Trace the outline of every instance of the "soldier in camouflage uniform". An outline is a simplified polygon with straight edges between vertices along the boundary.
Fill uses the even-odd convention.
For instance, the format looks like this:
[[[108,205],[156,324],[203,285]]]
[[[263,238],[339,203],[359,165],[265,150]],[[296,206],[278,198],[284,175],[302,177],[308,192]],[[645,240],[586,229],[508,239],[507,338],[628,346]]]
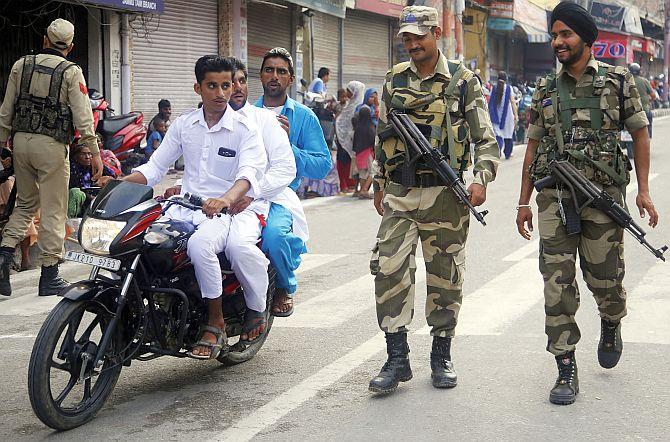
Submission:
[[[533,182],[549,175],[547,164],[554,159],[570,161],[591,181],[606,191],[619,204],[624,205],[625,187],[629,180],[630,164],[620,148],[619,133],[623,126],[633,135],[638,188],[636,204],[642,217],[648,212],[650,227],[657,224],[658,216],[650,198],[648,185],[649,153],[648,123],[632,76],[625,68],[611,66],[595,60],[591,54],[590,46],[597,38],[597,28],[591,16],[581,6],[571,3],[561,3],[553,11],[551,21],[552,46],[563,67],[560,71],[539,80],[530,111],[529,141],[524,160],[522,182],[516,223],[520,234],[529,240],[533,225],[529,202],[533,189]],[[581,334],[574,318],[580,302],[575,265],[578,252],[583,276],[598,305],[601,318],[601,336],[598,348],[599,364],[606,369],[617,365],[623,346],[620,333],[620,320],[626,315],[626,293],[622,285],[624,274],[623,247],[623,229],[602,212],[590,207],[581,210],[581,233],[568,234],[564,213],[574,209],[569,191],[560,186],[542,189],[537,196],[540,242],[540,268],[544,281],[547,348],[557,359],[558,378],[550,393],[550,402],[558,404],[572,404],[579,389],[574,351]]]
[[[84,77],[80,67],[65,59],[73,48],[74,26],[66,20],[56,19],[50,24],[44,37],[44,48],[39,54],[22,57],[13,65],[0,111],[0,148],[5,147],[11,135],[17,192],[17,205],[3,231],[0,252],[0,295],[10,296],[11,292],[9,272],[15,247],[25,236],[26,229],[38,210],[42,212],[38,242],[42,267],[37,291],[39,296],[55,295],[70,284],[58,275],[58,264],[63,249],[68,199],[69,169],[69,145],[73,140],[75,128],[80,132],[80,144],[85,144],[92,153],[93,180],[97,181],[101,177],[102,163],[93,126],[93,116]]]
[[[375,206],[382,219],[370,268],[375,276],[375,294],[379,327],[386,333],[388,360],[377,377],[371,380],[369,388],[372,392],[385,393],[393,391],[400,381],[408,381],[412,376],[408,356],[407,333],[414,311],[415,254],[418,239],[421,243],[427,274],[426,316],[433,336],[431,363],[433,386],[440,388],[456,387],[457,379],[451,360],[450,349],[461,303],[461,289],[464,275],[465,247],[469,223],[469,212],[423,161],[410,153],[387,123],[386,112],[396,109],[406,112],[427,137],[433,146],[443,152],[454,169],[462,175],[471,165],[470,143],[474,141],[474,182],[469,188],[473,205],[480,205],[486,200],[486,185],[494,180],[499,162],[499,152],[479,81],[474,74],[457,61],[448,61],[436,47],[441,35],[437,10],[417,5],[404,8],[400,17],[400,35],[412,61],[395,65],[387,75],[383,90],[376,150],[376,168],[374,182]]]

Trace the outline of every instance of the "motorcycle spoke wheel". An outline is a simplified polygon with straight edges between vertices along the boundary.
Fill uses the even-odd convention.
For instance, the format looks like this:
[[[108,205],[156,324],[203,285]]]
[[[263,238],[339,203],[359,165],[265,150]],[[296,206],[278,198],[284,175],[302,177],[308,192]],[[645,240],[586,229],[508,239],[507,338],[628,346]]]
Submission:
[[[107,357],[101,369],[93,371],[93,362],[104,332],[111,319],[110,315],[96,304],[84,301],[72,301],[65,299],[56,306],[45,322],[35,342],[29,368],[29,394],[33,410],[44,423],[55,429],[64,430],[76,427],[91,419],[102,406],[116,384],[121,368]],[[117,336],[110,341],[107,353],[109,357],[120,349],[120,341]]]

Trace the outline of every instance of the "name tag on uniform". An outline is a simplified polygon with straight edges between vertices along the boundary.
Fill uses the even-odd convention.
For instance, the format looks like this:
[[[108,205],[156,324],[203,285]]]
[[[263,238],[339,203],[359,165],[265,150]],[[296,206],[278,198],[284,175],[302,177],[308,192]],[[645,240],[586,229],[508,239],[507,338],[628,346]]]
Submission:
[[[218,155],[224,157],[229,157],[231,158],[236,156],[236,151],[234,150],[222,147],[221,146],[218,150]]]
[[[542,101],[542,107],[547,107],[552,105],[552,100],[551,98],[547,98]]]

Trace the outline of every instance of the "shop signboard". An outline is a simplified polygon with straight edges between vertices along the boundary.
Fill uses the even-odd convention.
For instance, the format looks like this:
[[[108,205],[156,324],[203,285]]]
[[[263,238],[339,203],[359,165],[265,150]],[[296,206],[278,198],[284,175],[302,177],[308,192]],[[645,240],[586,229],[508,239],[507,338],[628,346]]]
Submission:
[[[626,8],[622,6],[615,5],[604,3],[597,1],[593,1],[591,5],[590,12],[599,29],[608,29],[621,30]]]
[[[487,24],[488,29],[496,31],[512,31],[514,28],[514,20],[510,19],[493,17],[489,17]]]
[[[406,2],[405,0],[356,0],[355,5],[356,9],[368,11],[375,13],[392,17],[398,18]]]
[[[606,32],[600,32],[598,40],[593,44],[592,49],[594,56],[599,59],[619,59],[624,58],[628,61],[633,56],[633,50],[631,47],[628,36],[624,35]]]
[[[510,1],[492,1],[490,8],[490,17],[498,18],[511,19],[513,18],[514,6],[514,2]]]
[[[85,3],[122,10],[145,13],[161,14],[164,10],[164,0],[84,0]]]
[[[292,3],[308,8],[331,15],[341,18],[345,18],[346,6],[345,0],[288,0]]]

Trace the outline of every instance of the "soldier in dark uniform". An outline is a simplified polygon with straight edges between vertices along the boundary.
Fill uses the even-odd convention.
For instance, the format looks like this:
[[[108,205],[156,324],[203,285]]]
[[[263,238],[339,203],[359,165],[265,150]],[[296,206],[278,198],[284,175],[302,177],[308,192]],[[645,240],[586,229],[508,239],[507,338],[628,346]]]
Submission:
[[[17,205],[3,232],[0,250],[0,295],[11,296],[9,271],[15,248],[24,236],[28,225],[37,212],[41,211],[38,244],[42,266],[38,295],[43,296],[57,294],[69,284],[58,275],[58,264],[63,249],[68,198],[69,166],[69,145],[72,141],[75,127],[81,135],[80,143],[87,145],[92,153],[93,180],[97,180],[103,170],[93,126],[93,117],[85,81],[81,69],[65,58],[73,50],[74,26],[66,20],[56,19],[50,24],[44,37],[44,48],[39,54],[24,56],[13,65],[9,78],[3,103],[0,107],[0,148],[5,147],[11,135],[17,191]]]
[[[539,80],[532,102],[528,144],[523,165],[523,174],[516,222],[520,235],[529,240],[533,225],[529,202],[535,181],[549,175],[548,163],[553,160],[568,160],[591,181],[604,190],[623,207],[630,165],[620,146],[620,131],[624,127],[631,133],[634,141],[635,164],[638,187],[636,204],[641,216],[649,215],[649,226],[656,227],[658,216],[649,194],[648,175],[650,162],[648,124],[633,77],[624,67],[615,67],[595,60],[591,53],[591,46],[597,38],[598,30],[591,15],[580,6],[572,3],[560,3],[552,12],[550,27],[553,48],[558,59],[564,65],[559,71]],[[605,214],[589,206],[580,212],[581,232],[569,235],[566,226],[565,209],[571,210],[570,192],[560,186],[542,189],[537,196],[540,242],[540,269],[544,280],[547,350],[555,356],[558,368],[558,378],[550,393],[550,402],[558,404],[572,404],[579,389],[574,349],[581,336],[575,318],[580,300],[575,265],[578,252],[584,278],[598,305],[601,318],[601,334],[598,350],[599,364],[605,368],[613,368],[622,354],[621,320],[626,314],[626,293],[622,284],[624,273],[623,248],[623,229]]]

